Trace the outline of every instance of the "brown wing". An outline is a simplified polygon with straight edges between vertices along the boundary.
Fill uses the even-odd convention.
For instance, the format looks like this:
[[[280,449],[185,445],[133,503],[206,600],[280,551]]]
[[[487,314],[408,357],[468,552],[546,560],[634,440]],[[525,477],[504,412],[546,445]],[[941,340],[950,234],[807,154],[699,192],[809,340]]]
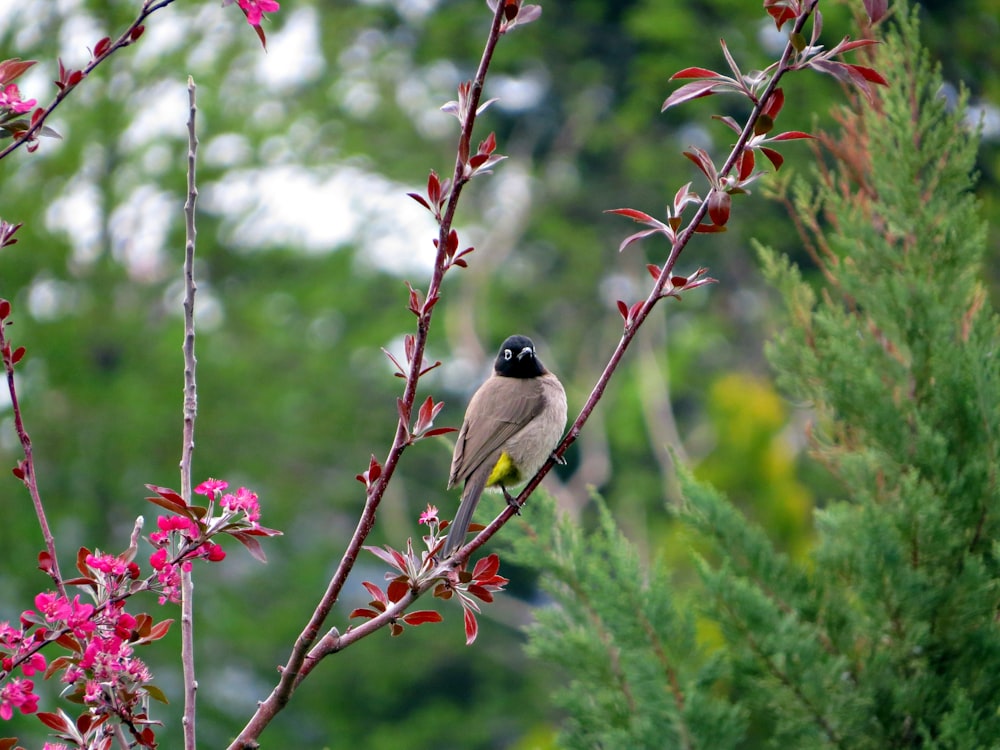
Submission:
[[[448,486],[451,487],[464,480],[479,466],[502,447],[506,441],[520,430],[540,413],[545,403],[544,392],[541,382],[535,378],[514,378],[491,375],[476,392],[471,399],[456,443]]]

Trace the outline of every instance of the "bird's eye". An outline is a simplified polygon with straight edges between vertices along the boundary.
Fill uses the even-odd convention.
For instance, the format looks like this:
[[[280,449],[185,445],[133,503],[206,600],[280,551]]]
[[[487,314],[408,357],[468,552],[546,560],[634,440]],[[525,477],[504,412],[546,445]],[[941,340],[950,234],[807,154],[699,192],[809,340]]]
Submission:
[[[512,358],[513,354],[511,350],[509,349],[505,349],[504,352],[504,358],[505,360],[509,360]]]

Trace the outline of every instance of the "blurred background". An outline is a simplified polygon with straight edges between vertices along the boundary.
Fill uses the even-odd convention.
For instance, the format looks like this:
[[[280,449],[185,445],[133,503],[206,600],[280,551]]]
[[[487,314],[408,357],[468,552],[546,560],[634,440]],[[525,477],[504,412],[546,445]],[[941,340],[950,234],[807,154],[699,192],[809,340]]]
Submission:
[[[365,495],[355,476],[391,445],[400,385],[379,347],[398,353],[413,326],[404,281],[427,288],[435,225],[406,192],[422,191],[429,169],[451,175],[458,124],[438,109],[475,70],[491,16],[480,0],[288,0],[266,23],[266,54],[236,6],[180,0],[149,19],[139,44],[112,57],[61,106],[49,124],[64,136],[0,162],[0,218],[23,224],[17,245],[0,251],[0,296],[13,301],[13,341],[29,349],[19,371],[19,392],[64,570],[79,547],[124,550],[136,515],[156,518],[143,484],[178,486],[182,408],[181,308],[188,74],[198,83],[199,173],[197,339],[199,403],[195,478],[219,477],[259,492],[265,523],[286,533],[266,543],[266,567],[232,543],[225,564],[197,569],[196,627],[200,684],[199,731],[203,747],[224,747],[268,692],[353,530]],[[468,269],[449,273],[430,337],[430,357],[445,362],[422,381],[422,393],[447,403],[436,424],[459,426],[467,398],[487,374],[496,346],[513,331],[533,336],[543,360],[566,384],[572,420],[621,335],[615,301],[644,298],[651,282],[644,265],[666,260],[667,243],[653,240],[616,251],[635,224],[603,211],[627,205],[659,216],[680,185],[700,177],[680,151],[695,144],[722,158],[732,133],[709,115],[746,116],[741,100],[716,96],[659,114],[674,72],[692,65],[725,70],[718,39],[723,38],[745,71],[767,66],[784,42],[758,4],[741,0],[544,0],[542,18],[501,40],[484,95],[499,98],[480,121],[475,141],[495,130],[505,161],[466,188],[456,223],[464,246],[475,245]],[[775,302],[759,278],[752,238],[784,251],[807,269],[812,266],[780,204],[756,191],[736,201],[727,234],[698,237],[679,260],[680,274],[705,265],[720,283],[659,306],[582,435],[547,485],[565,510],[587,524],[591,489],[605,496],[625,531],[648,557],[684,555],[668,510],[676,501],[671,450],[737,501],[793,555],[809,550],[812,509],[840,491],[805,455],[806,410],[778,394],[763,356]],[[475,647],[465,648],[459,606],[444,606],[445,623],[370,637],[318,667],[263,739],[268,747],[545,748],[560,719],[544,698],[560,676],[521,653],[522,628],[541,601],[532,572],[506,566],[511,591],[485,610]],[[1000,131],[997,0],[924,3],[924,39],[952,85],[941,96],[970,90],[970,123],[983,125],[979,193],[992,233],[987,281],[995,296],[1000,278],[997,225]],[[0,3],[0,55],[40,61],[19,83],[23,97],[51,101],[58,63],[79,69],[100,37],[121,33],[138,7],[123,0]],[[370,542],[402,547],[428,502],[450,518],[459,494],[445,491],[452,444],[445,435],[406,452]],[[24,487],[5,470],[0,473],[0,620],[14,620],[49,580],[33,567],[42,542]],[[846,95],[831,79],[805,73],[788,76],[779,130],[822,128]],[[162,708],[161,747],[179,747],[180,671],[175,638],[144,653],[173,704]],[[360,580],[381,581],[383,565],[364,556],[330,624],[346,630],[348,611],[368,601]],[[825,44],[863,34],[852,17],[862,3],[823,2]],[[0,398],[0,467],[12,467],[21,455],[5,393]],[[785,173],[808,174],[813,158],[805,142],[784,144]],[[37,720],[29,716],[0,731],[41,742]],[[151,598],[131,608],[177,618]]]

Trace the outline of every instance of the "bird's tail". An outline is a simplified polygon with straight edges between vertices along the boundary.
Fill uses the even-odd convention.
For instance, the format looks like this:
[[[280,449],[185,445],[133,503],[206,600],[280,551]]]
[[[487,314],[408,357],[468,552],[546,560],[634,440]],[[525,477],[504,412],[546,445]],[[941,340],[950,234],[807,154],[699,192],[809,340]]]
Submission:
[[[466,535],[474,513],[485,487],[489,472],[480,470],[475,472],[466,481],[459,507],[453,520],[448,529],[448,534],[443,549],[443,553],[446,557],[450,555],[464,544]]]

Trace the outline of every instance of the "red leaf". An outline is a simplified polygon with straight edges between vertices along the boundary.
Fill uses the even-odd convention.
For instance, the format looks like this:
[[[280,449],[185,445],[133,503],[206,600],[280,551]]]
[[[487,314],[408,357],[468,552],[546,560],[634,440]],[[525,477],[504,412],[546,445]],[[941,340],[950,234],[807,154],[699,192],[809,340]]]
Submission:
[[[376,481],[381,476],[382,470],[382,466],[372,453],[370,460],[370,463],[367,475],[370,482]]]
[[[628,319],[628,307],[624,301],[618,299],[617,306],[619,311],[623,318],[627,323]]]
[[[774,20],[779,31],[786,22],[795,19],[795,13],[792,9],[781,3],[781,0],[765,0],[765,7],[768,13]]]
[[[386,549],[385,548],[366,545],[361,548],[373,554],[387,564],[401,571],[405,571],[405,564],[402,566],[399,565],[400,555],[393,550]]]
[[[11,360],[12,364],[17,364],[23,357],[26,351],[25,347],[21,346],[14,350],[11,356]]]
[[[438,612],[431,610],[421,610],[405,614],[402,618],[408,625],[416,626],[427,623],[437,622],[441,622],[443,618]]]
[[[765,147],[761,147],[761,151],[768,159],[774,167],[775,171],[779,170],[782,165],[784,160],[780,153],[773,149]]]
[[[388,600],[385,594],[380,587],[373,583],[367,581],[363,581],[362,584],[372,597],[374,601],[378,602],[384,605],[388,604]]]
[[[477,561],[472,574],[474,579],[492,578],[498,572],[500,564],[500,557],[495,553],[491,553],[490,555]]]
[[[53,562],[52,557],[48,551],[41,551],[38,555],[38,569],[49,574],[53,568]]]
[[[409,296],[408,309],[416,315],[420,316],[421,300],[421,293],[416,289],[407,281],[406,285],[409,291]]]
[[[783,91],[780,87],[775,89],[771,96],[768,99],[762,112],[767,115],[773,120],[777,118],[784,103],[784,96]]]
[[[606,210],[605,213],[611,213],[625,216],[632,219],[638,223],[655,224],[659,224],[659,222],[651,216],[641,211],[628,208],[623,208],[617,209]]]
[[[67,732],[71,727],[63,716],[59,714],[47,712],[39,712],[37,715],[40,721],[51,729],[57,732]]]
[[[427,192],[428,198],[432,204],[437,205],[440,203],[441,197],[441,185],[439,177],[434,170],[431,170],[429,174],[427,185]]]
[[[410,192],[406,194],[416,201],[429,210],[432,210],[430,205],[428,203],[420,194],[414,192]]]
[[[868,39],[863,39],[848,41],[845,39],[841,44],[837,45],[836,52],[842,54],[855,49],[869,46],[879,44],[878,40]]]
[[[865,8],[871,22],[874,23],[879,21],[887,12],[888,0],[864,0]]]
[[[654,264],[647,264],[647,269],[650,274],[654,279],[654,280],[658,280],[661,272],[661,268]]]
[[[110,47],[111,43],[110,37],[104,37],[96,44],[93,53],[95,58],[103,56]]]
[[[741,182],[747,179],[753,171],[755,164],[755,157],[752,149],[744,149],[741,153],[736,163],[738,178]]]
[[[628,312],[628,316],[627,320],[634,320],[642,307],[645,301],[643,300],[639,300],[631,306]]]
[[[262,47],[266,52],[266,37],[265,33],[259,24],[253,27],[262,45]]]
[[[873,68],[865,66],[852,64],[845,64],[845,66],[862,77],[867,81],[881,85],[888,86],[888,82],[878,71]]]
[[[435,428],[427,431],[423,433],[423,437],[431,437],[445,434],[458,431],[458,428],[450,427],[443,427],[439,428]]]
[[[683,85],[675,91],[665,100],[661,106],[661,113],[671,107],[682,103],[714,94],[716,88],[721,85],[715,80],[700,80]]]
[[[91,570],[87,564],[86,559],[92,552],[86,547],[79,547],[76,559],[76,565],[77,569],[81,574],[83,576],[89,578],[91,574]]]
[[[38,61],[31,60],[23,61],[18,58],[14,58],[0,62],[0,85],[5,85],[15,80],[34,65]]]
[[[496,148],[496,143],[495,132],[490,132],[486,139],[480,142],[478,150],[478,154],[484,154],[488,156],[494,152]]]
[[[725,78],[722,75],[712,70],[699,67],[690,67],[682,70],[671,76],[669,80],[699,78],[697,79],[707,78]]]
[[[726,227],[724,225],[708,224],[702,223],[695,228],[695,232],[704,234],[711,233],[719,233],[727,231]]]
[[[185,509],[188,507],[185,501],[177,492],[172,489],[149,484],[144,485],[149,490],[155,493],[168,502],[181,509]]]
[[[11,306],[8,300],[4,299],[0,299],[0,320],[6,319],[9,315],[11,310]]]
[[[260,544],[254,536],[240,531],[228,532],[246,548],[255,559],[262,563],[267,563],[266,556]]]
[[[731,198],[730,194],[716,190],[710,194],[708,204],[708,214],[713,223],[720,226],[724,226],[727,223],[730,216],[731,202]]]
[[[470,609],[465,609],[464,614],[464,626],[466,637],[466,645],[471,645],[476,639],[478,632],[478,624],[474,614]]]
[[[395,579],[388,584],[387,595],[389,601],[395,603],[401,600],[407,593],[410,587],[405,580]]]
[[[486,603],[492,603],[494,599],[493,595],[487,589],[480,585],[476,584],[470,584],[467,589],[468,593],[475,596]]]
[[[146,636],[143,640],[151,642],[161,639],[166,636],[173,622],[173,619],[168,619],[154,625],[151,629],[148,636]]]
[[[398,372],[394,374],[405,378],[405,370],[395,357],[386,349],[383,346],[382,350],[383,352],[397,368]]]
[[[703,150],[694,146],[691,151],[684,151],[683,155],[693,162],[705,175],[713,186],[718,182],[718,172],[709,155]]]
[[[135,42],[138,38],[142,36],[145,26],[140,24],[133,29],[130,33],[130,42]]]
[[[360,617],[364,617],[370,619],[377,617],[380,613],[368,608],[355,608],[349,615],[349,619]]]
[[[673,276],[670,280],[671,284],[676,287],[680,288],[685,286],[688,282],[688,278],[681,276]]]
[[[781,141],[801,139],[815,139],[815,136],[803,131],[787,131],[767,139],[770,141]]]

